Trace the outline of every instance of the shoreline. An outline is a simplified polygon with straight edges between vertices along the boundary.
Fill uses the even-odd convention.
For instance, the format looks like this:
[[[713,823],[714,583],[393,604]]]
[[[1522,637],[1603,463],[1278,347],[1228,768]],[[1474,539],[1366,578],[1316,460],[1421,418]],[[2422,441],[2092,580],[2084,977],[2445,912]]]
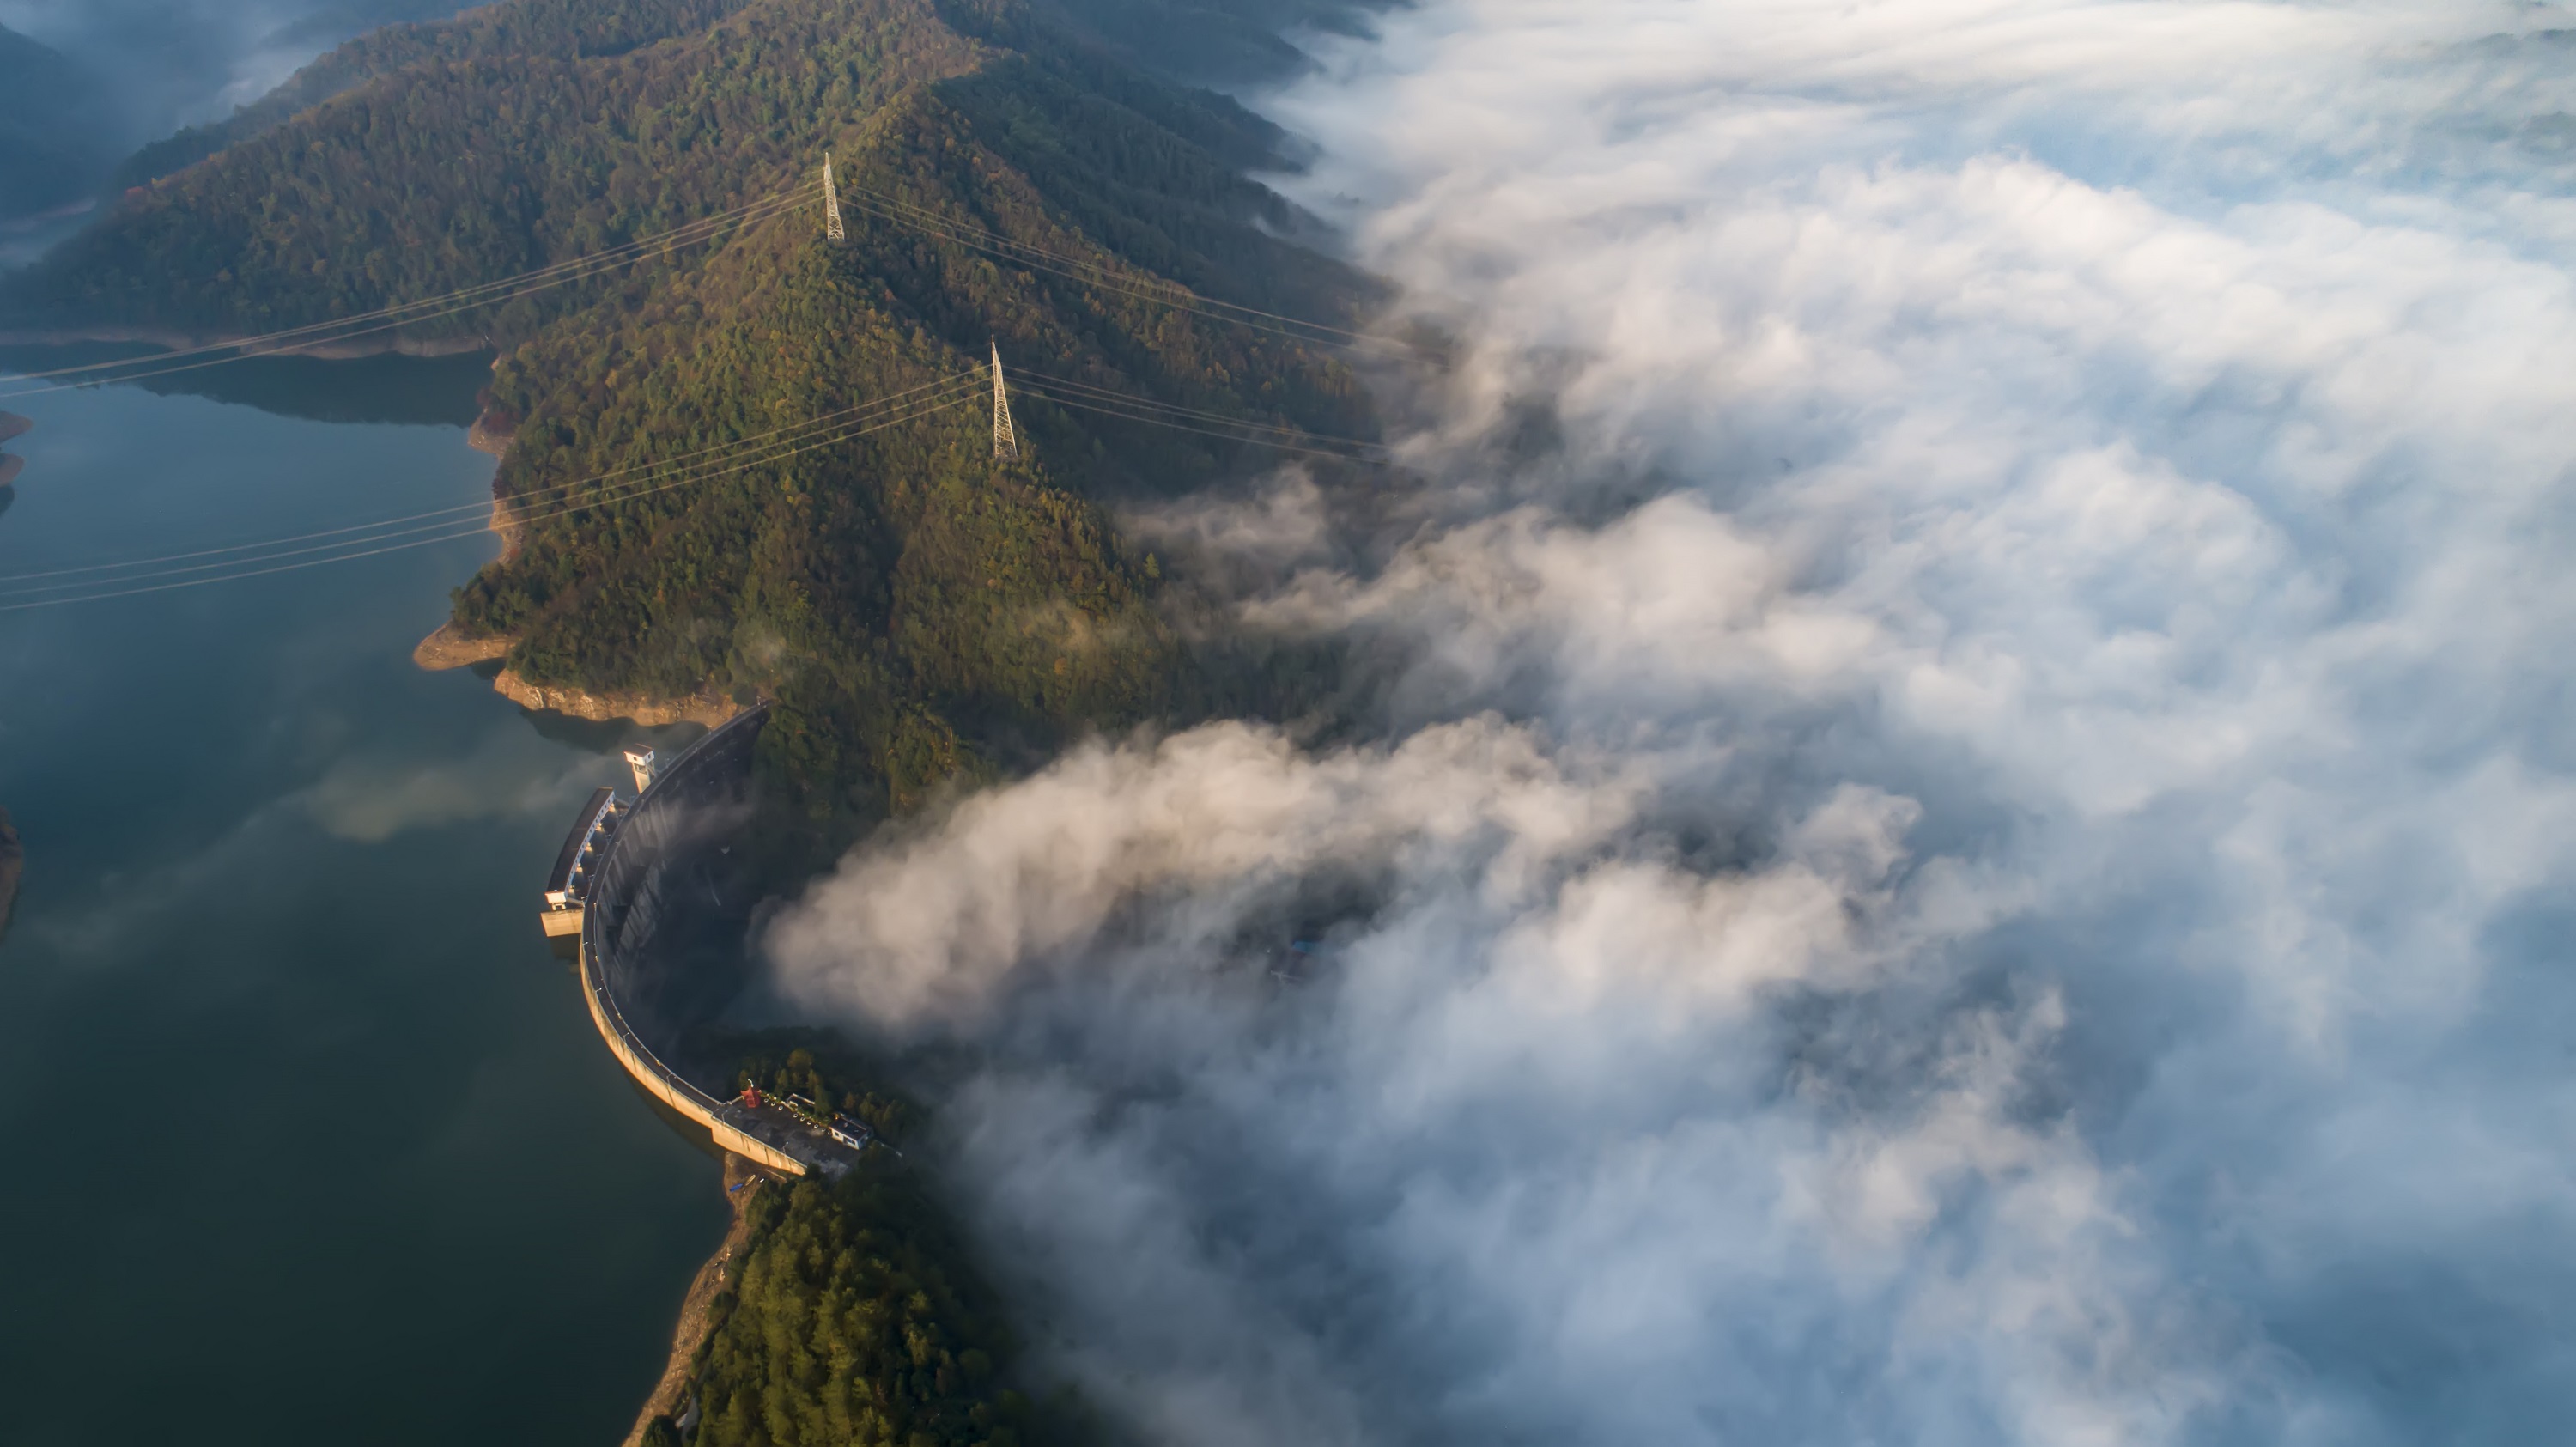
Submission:
[[[599,722],[628,720],[649,728],[687,722],[716,727],[744,713],[747,707],[723,696],[700,694],[681,699],[665,699],[639,693],[595,692],[577,687],[534,683],[506,667],[492,680],[495,691],[527,708]]]
[[[703,693],[676,699],[626,692],[595,692],[578,687],[540,684],[504,667],[492,678],[493,690],[524,707],[597,722],[628,720],[649,728],[687,722],[714,728],[744,713],[747,707],[726,696]],[[442,672],[495,661],[505,657],[518,640],[506,635],[475,637],[462,634],[451,621],[424,638],[415,648],[411,659],[423,671]]]
[[[624,1441],[624,1447],[640,1447],[656,1418],[681,1416],[688,1407],[686,1395],[695,1359],[715,1327],[717,1297],[731,1287],[731,1264],[743,1254],[750,1238],[749,1204],[756,1193],[771,1182],[767,1175],[741,1157],[728,1151],[724,1157],[722,1179],[731,1213],[731,1222],[717,1249],[696,1273],[683,1299],[665,1368]]]
[[[515,639],[505,635],[478,638],[462,634],[452,621],[442,625],[416,645],[412,657],[415,666],[425,671],[442,672],[502,658],[515,643]]]
[[[52,331],[0,331],[0,347],[36,347],[93,344],[132,344],[158,346],[172,351],[257,345],[257,338],[205,336],[156,328],[103,326]],[[433,359],[494,349],[489,337],[420,340],[396,334],[357,340],[324,339],[307,344],[264,346],[256,355],[281,357],[300,356],[329,361],[358,360],[390,354]]]

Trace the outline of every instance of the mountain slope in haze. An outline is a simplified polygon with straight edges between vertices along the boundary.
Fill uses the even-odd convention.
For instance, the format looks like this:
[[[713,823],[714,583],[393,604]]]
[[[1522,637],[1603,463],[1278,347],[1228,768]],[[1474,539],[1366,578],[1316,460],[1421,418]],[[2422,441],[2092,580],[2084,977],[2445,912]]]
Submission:
[[[447,21],[418,21],[385,25],[358,36],[309,63],[273,91],[223,119],[192,127],[140,148],[117,169],[117,189],[145,185],[178,172],[230,146],[254,140],[308,110],[373,79],[431,60],[456,61],[527,54],[573,59],[622,54],[663,39],[701,29],[739,6],[739,0],[559,0],[555,3],[478,9]]]
[[[318,321],[559,261],[811,183],[829,147],[855,193],[844,244],[823,239],[818,197],[675,261],[406,330],[420,340],[489,336],[503,349],[491,400],[515,439],[495,485],[514,543],[457,596],[458,627],[513,640],[508,665],[529,681],[674,695],[710,690],[779,701],[764,747],[819,820],[859,821],[916,800],[942,778],[1035,759],[1071,733],[1212,707],[1219,688],[1165,621],[1158,561],[1122,543],[1097,504],[1103,497],[1180,491],[1260,460],[1237,443],[1020,400],[1023,460],[997,464],[971,379],[952,408],[875,433],[733,467],[746,444],[867,402],[970,377],[997,341],[1012,367],[1278,426],[1365,437],[1371,418],[1348,372],[1314,347],[1161,303],[1178,288],[1281,313],[1336,317],[1362,293],[1361,280],[1286,240],[1302,219],[1243,173],[1276,158],[1276,133],[1222,97],[1172,86],[1013,0],[519,0],[440,26],[402,27],[319,63],[365,79],[149,189],[9,288],[7,310],[234,334]],[[985,233],[1043,249],[1053,261],[1013,262],[973,243]],[[715,475],[659,489],[687,457],[726,463]],[[935,218],[929,228],[889,220],[872,195]]]
[[[1075,26],[1144,66],[1198,83],[1233,85],[1274,81],[1306,67],[1309,58],[1282,33],[1301,30],[1353,33],[1361,26],[1365,8],[1348,0],[1058,0],[1057,10]]]
[[[103,177],[108,159],[102,148],[103,109],[98,100],[97,81],[68,57],[0,25],[0,222],[35,215],[84,199]]]

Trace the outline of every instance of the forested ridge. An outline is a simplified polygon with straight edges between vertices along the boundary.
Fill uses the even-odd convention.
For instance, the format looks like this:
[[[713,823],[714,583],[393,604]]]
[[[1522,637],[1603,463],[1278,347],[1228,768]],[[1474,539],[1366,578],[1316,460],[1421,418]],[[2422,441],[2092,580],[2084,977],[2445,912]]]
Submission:
[[[369,80],[432,60],[456,61],[525,55],[570,59],[619,54],[711,24],[743,0],[560,0],[550,4],[497,7],[475,11],[448,22],[391,24],[352,40],[300,70],[283,85],[222,120],[188,128],[138,151],[119,169],[118,185],[137,186],[168,176],[231,145],[250,140]]]
[[[763,1186],[749,1205],[754,1235],[692,1381],[700,1417],[685,1436],[668,1422],[656,1422],[647,1443],[734,1447],[880,1443],[1007,1447],[1032,1440],[1033,1413],[1026,1397],[1002,1384],[997,1361],[1004,1339],[995,1306],[975,1284],[939,1213],[917,1195],[899,1162],[877,1150],[842,1182]]]
[[[510,438],[494,484],[509,546],[454,594],[456,628],[511,640],[506,665],[536,683],[774,702],[760,749],[774,815],[762,848],[805,863],[942,786],[1033,764],[1079,732],[1260,707],[1304,687],[1297,662],[1241,668],[1188,626],[1184,585],[1114,526],[1109,501],[1173,495],[1277,458],[1246,445],[1017,398],[1020,456],[996,459],[987,404],[991,348],[1013,369],[1316,435],[1371,436],[1372,413],[1348,369],[1320,347],[1163,301],[1184,294],[1337,322],[1365,301],[1365,281],[1289,240],[1308,222],[1245,173],[1277,161],[1280,137],[1234,103],[1139,68],[1138,53],[1238,70],[1285,64],[1253,0],[1096,0],[1092,32],[1016,0],[515,0],[441,24],[390,27],[322,59],[265,102],[137,158],[138,191],[0,294],[0,323],[121,324],[236,336],[331,320],[557,263],[792,192],[802,199],[676,255],[509,303],[405,325],[415,342],[488,339],[496,352],[484,423]],[[890,1150],[871,1150],[845,1181],[765,1185],[749,1207],[753,1235],[690,1377],[698,1414],[654,1422],[649,1441],[708,1447],[1029,1446],[1079,1437],[1077,1410],[1039,1408],[1016,1378],[1004,1317],[919,1180]],[[907,1108],[798,1052],[746,1062],[746,1077],[842,1106],[900,1137]],[[852,199],[841,242],[825,238],[818,173],[827,148]]]
[[[1184,716],[1294,683],[1211,671],[1172,623],[1161,561],[1118,537],[1103,499],[1186,490],[1257,460],[1239,444],[1019,400],[1022,458],[998,463],[972,377],[997,342],[1008,366],[1278,426],[1365,437],[1374,424],[1351,375],[1321,348],[1158,303],[1175,288],[1277,312],[1347,318],[1363,282],[1288,239],[1304,221],[1245,172],[1276,160],[1279,137],[1228,99],[1172,84],[1021,0],[516,0],[442,24],[391,27],[316,63],[274,105],[329,96],[144,189],[0,294],[0,313],[238,335],[327,320],[572,258],[803,187],[807,203],[612,277],[405,327],[418,340],[488,337],[500,350],[487,416],[514,436],[494,487],[514,525],[508,554],[457,591],[457,626],[514,640],[507,664],[530,681],[670,696],[709,691],[775,699],[763,762],[825,847],[954,778],[1019,767],[1079,731]],[[885,397],[940,399],[942,381],[960,382],[947,409],[738,467],[757,441]],[[844,243],[824,239],[817,174],[827,148],[854,194]],[[975,243],[989,233],[1060,259],[1022,265]],[[1107,7],[1133,24],[1151,4]]]
[[[798,1096],[864,1122],[879,1138],[841,1178],[763,1182],[745,1202],[746,1239],[728,1285],[710,1303],[710,1331],[686,1364],[687,1396],[646,1430],[645,1447],[1085,1447],[1098,1431],[1075,1397],[1030,1394],[1005,1312],[903,1147],[918,1150],[919,1106],[876,1083],[876,1074],[833,1038],[802,1030],[772,1030],[729,1038],[739,1055],[734,1087],[755,1084],[778,1100]]]

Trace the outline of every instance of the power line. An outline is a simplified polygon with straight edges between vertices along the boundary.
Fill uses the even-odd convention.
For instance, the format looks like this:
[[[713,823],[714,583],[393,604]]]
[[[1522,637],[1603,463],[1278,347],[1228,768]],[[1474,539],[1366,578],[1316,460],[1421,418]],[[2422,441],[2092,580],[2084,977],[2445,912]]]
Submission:
[[[1054,391],[1053,384],[1028,381],[1024,376],[1022,390],[1054,404],[1143,424],[1308,455],[1382,466],[1395,465],[1385,445],[1361,440],[1299,433],[1311,441],[1336,442],[1370,451],[1357,453],[1284,440],[1276,437],[1247,436],[1240,430],[1223,430],[1129,408],[1109,405],[1102,401]],[[1211,419],[1229,428],[1262,427],[1220,417]],[[1267,431],[1284,432],[1288,429],[1262,428]]]
[[[505,289],[565,271],[696,239],[686,233],[719,227],[751,212],[794,202],[800,193],[791,191],[764,196],[740,206],[599,251],[565,259],[530,271],[344,317],[226,341],[206,343],[141,360],[167,360],[297,338],[445,304],[479,294]],[[42,379],[112,368],[124,364],[112,361],[17,374],[23,378]]]
[[[1052,389],[1070,392],[1108,404],[1145,409],[1225,426],[1289,438],[1341,443],[1360,449],[1384,453],[1393,450],[1378,441],[1317,433],[1301,427],[1265,423],[1228,414],[1151,399],[1048,374],[1024,372],[1020,375],[1042,393]]]
[[[274,539],[131,560],[44,571],[0,575],[0,584],[114,571],[271,548],[461,514],[490,512],[492,502],[478,502]],[[962,386],[971,381],[980,388],[981,370],[977,369],[864,403],[755,434],[521,494],[519,501],[539,499],[640,472],[650,473],[690,459],[838,421],[932,389]]]
[[[954,394],[925,397],[893,416],[727,466],[649,486],[634,486],[607,496],[569,501],[550,509],[513,518],[517,524],[550,520],[611,503],[621,503],[749,469],[931,416],[981,396],[981,374],[969,373]],[[150,594],[273,575],[443,544],[489,531],[487,524],[449,524],[452,530],[432,536],[270,566],[250,567],[237,565],[268,562],[268,558],[239,559],[234,571],[138,587],[111,586],[106,590],[0,605],[0,613]],[[102,579],[89,586],[120,585],[134,579]],[[372,543],[374,538],[350,539],[352,545]]]
[[[66,602],[87,601],[274,573],[464,538],[489,531],[492,503],[476,502],[255,542],[79,567],[0,575],[0,599],[61,592],[71,596],[0,605],[0,612]],[[986,370],[980,367],[880,398],[725,442],[501,499],[510,524],[523,525],[663,492],[715,476],[730,475],[925,416],[982,394]],[[1267,424],[1037,373],[1022,373],[1022,388],[1052,403],[1117,419],[1341,461],[1384,464],[1392,459],[1384,443]],[[150,587],[128,586],[166,577],[187,580]],[[635,483],[602,489],[601,484],[632,477]],[[684,475],[657,482],[678,467]]]
[[[137,358],[16,374],[18,380],[53,381],[53,385],[0,390],[0,400],[39,395],[88,385],[145,380],[346,341],[521,297],[600,274],[650,255],[709,239],[730,222],[755,223],[794,210],[812,186],[793,188],[652,236],[514,276],[339,319]],[[843,184],[829,195],[848,194],[854,208],[915,231],[1090,287],[1298,341],[1389,353],[1418,354],[1418,348],[1347,328],[1197,295],[1175,282],[1149,280],[1141,286],[1132,275],[1094,261],[1023,242],[870,188]],[[190,357],[209,358],[174,366],[163,364]]]
[[[644,471],[646,476],[622,486],[573,495],[583,484],[623,475],[612,473],[513,499],[509,522],[520,524],[545,520],[666,490],[671,486],[734,472],[832,444],[869,431],[882,415],[848,421],[839,427],[779,429],[796,433],[712,459],[668,484],[654,482],[654,474],[670,470],[663,464],[623,472]],[[344,531],[367,534],[301,548],[286,548],[279,544],[246,545],[267,550],[259,555],[157,571],[43,584],[6,590],[11,595],[89,588],[116,587],[148,578],[244,567],[301,555],[359,546],[422,533],[464,537],[491,530],[488,520],[451,517],[417,527],[397,528],[409,518],[389,519]],[[862,410],[878,413],[897,406],[907,418],[923,407],[935,409],[980,391],[980,376],[972,372],[947,383],[882,400]],[[490,513],[493,504],[476,504],[443,512]],[[930,393],[907,404],[897,399],[926,391]]]
[[[1381,466],[1393,465],[1386,459],[1354,454],[1331,449],[1249,437],[1236,433],[1195,426],[1141,413],[1129,412],[1063,397],[1037,393],[1046,400],[1058,405],[1101,414],[1129,421],[1238,442],[1255,444],[1281,451]]]
[[[0,400],[110,383],[135,381],[263,357],[292,354],[313,346],[341,342],[508,301],[601,274],[652,256],[711,239],[731,223],[753,224],[796,209],[806,188],[773,196],[648,237],[507,278],[335,320],[134,358],[14,374],[13,381],[47,381],[50,385],[0,390]],[[175,366],[160,365],[192,356],[210,358]]]
[[[1054,251],[946,216],[937,211],[886,192],[850,184],[846,189],[875,201],[886,207],[911,213],[925,224],[933,223],[986,245],[1017,251],[1114,278],[1124,279],[1119,269],[1067,253]],[[1303,327],[1360,342],[1385,341],[1355,330],[1198,295],[1175,281],[1164,280],[1161,284],[1177,297],[1200,306]]]
[[[844,182],[842,192],[851,208],[1030,269],[1186,312],[1307,343],[1339,346],[1391,355],[1418,355],[1420,350],[1403,343],[1327,324],[1217,301],[1190,292],[1139,286],[1100,264],[1023,243],[897,200],[880,199],[882,194]]]
[[[254,556],[147,571],[125,571],[119,576],[0,588],[0,598],[86,588],[120,586],[149,579],[219,571],[423,534],[440,534],[430,542],[491,530],[489,523],[450,517],[409,527],[397,526],[414,520],[399,518],[342,531],[366,534],[298,547],[250,545],[230,551],[258,553]],[[510,523],[522,524],[622,501],[665,489],[632,485],[576,497],[563,496],[580,484],[568,484],[552,489],[561,505],[549,511],[526,511],[527,498],[511,499]],[[846,428],[823,437],[816,434],[830,429],[808,428],[800,435],[771,442],[763,456],[735,455],[738,464],[679,479],[684,482],[735,471],[835,443],[860,433]],[[924,404],[944,404],[980,390],[980,379],[971,373],[941,394],[922,399]],[[492,504],[480,504],[456,511],[490,512]],[[140,563],[121,566],[139,569]]]
[[[284,573],[436,545],[472,537],[489,530],[481,525],[472,525],[441,535],[269,567],[253,568],[181,581],[0,605],[0,613],[148,594]],[[898,416],[802,447],[696,477],[683,478],[654,487],[636,489],[602,501],[621,502],[724,475],[926,417],[970,399],[972,392],[927,403]],[[596,504],[585,501],[520,520],[538,521],[575,512]]]

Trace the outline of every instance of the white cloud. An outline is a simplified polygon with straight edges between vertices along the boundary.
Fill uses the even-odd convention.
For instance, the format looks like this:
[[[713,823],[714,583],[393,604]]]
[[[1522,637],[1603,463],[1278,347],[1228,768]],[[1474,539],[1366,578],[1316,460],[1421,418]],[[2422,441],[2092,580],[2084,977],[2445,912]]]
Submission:
[[[1056,1360],[1166,1441],[2525,1442],[2565,1420],[2576,1339],[2576,1095],[2564,1078],[2576,729],[2564,722],[2576,595],[2576,161],[2546,143],[2576,97],[2566,12],[2549,6],[1758,0],[1432,0],[1390,14],[1272,108],[1323,145],[1305,189],[1463,350],[1412,446],[1433,479],[1399,537],[1319,537],[1332,513],[1299,483],[1168,527],[1233,566],[1248,626],[1352,638],[1399,663],[1378,703],[1384,740],[1316,752],[1238,725],[1081,754],[853,860],[775,939],[790,988],[877,1031],[961,1036],[989,1063],[955,1107],[959,1161],[989,1240],[1055,1324]],[[1495,464],[1533,403],[1562,446]]]

